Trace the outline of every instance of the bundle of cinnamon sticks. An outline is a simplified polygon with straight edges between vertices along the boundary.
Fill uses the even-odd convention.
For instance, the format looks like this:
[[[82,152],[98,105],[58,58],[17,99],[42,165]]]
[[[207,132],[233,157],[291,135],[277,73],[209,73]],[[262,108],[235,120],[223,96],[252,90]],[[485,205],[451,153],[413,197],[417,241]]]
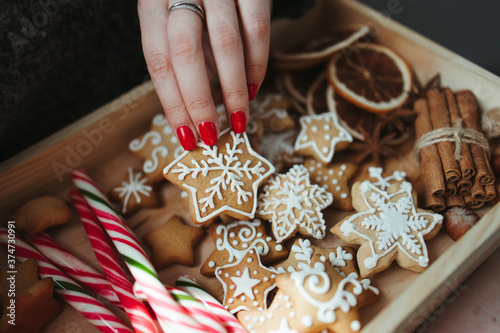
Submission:
[[[453,206],[468,206],[472,208],[478,208],[495,198],[497,194],[494,184],[495,178],[489,160],[489,147],[480,125],[480,115],[474,94],[468,90],[461,91],[454,93],[449,89],[433,89],[426,92],[426,96],[417,100],[414,104],[414,110],[419,114],[415,122],[416,140],[415,148],[419,156],[424,192],[424,196],[427,208],[439,212]]]

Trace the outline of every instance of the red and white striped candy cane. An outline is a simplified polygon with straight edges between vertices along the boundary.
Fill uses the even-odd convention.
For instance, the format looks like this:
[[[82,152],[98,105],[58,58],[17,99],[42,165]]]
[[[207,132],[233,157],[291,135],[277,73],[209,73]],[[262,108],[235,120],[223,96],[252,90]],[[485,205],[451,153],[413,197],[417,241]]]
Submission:
[[[229,312],[222,304],[199,285],[194,279],[185,276],[177,278],[175,286],[187,292],[202,303],[215,315],[216,315],[227,331],[229,333],[247,333],[246,329],[241,324],[234,315]]]
[[[154,322],[144,304],[134,296],[132,284],[116,258],[113,250],[107,240],[105,233],[94,214],[81,194],[76,190],[70,191],[70,197],[79,215],[95,254],[101,266],[106,277],[108,278],[110,285],[116,293],[123,306],[125,311],[128,315],[131,323],[136,332],[147,333],[157,333],[158,331]]]
[[[92,267],[84,262],[68,251],[46,233],[41,233],[29,238],[30,243],[48,259],[65,273],[84,286],[93,291],[119,308],[124,310],[123,306],[108,280],[104,277]]]
[[[15,251],[16,259],[22,262],[34,257],[37,261],[41,278],[50,277],[54,279],[54,290],[69,304],[78,311],[88,320],[103,333],[132,333],[132,330],[124,324],[119,318],[96,299],[90,295],[77,283],[67,276],[34,248],[18,235],[16,233]],[[0,230],[0,242],[4,245],[8,243],[8,231],[2,227]]]
[[[89,205],[111,239],[117,250],[122,256],[130,271],[140,288],[147,296],[148,301],[155,313],[162,328],[168,332],[206,332],[197,321],[188,314],[170,295],[161,282],[156,271],[133,233],[129,228],[124,221],[115,211],[109,201],[103,193],[83,170],[79,169],[72,172],[72,178],[74,183]]]

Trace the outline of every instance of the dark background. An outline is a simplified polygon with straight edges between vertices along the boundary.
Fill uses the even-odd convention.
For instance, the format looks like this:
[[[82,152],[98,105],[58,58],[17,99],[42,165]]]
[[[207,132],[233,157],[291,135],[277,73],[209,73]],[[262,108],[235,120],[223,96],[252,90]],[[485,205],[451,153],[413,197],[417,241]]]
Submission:
[[[110,0],[0,0],[0,162],[10,157],[131,89],[149,78],[142,53],[136,7],[136,1]],[[398,21],[494,73],[500,74],[500,46],[498,42],[500,1],[488,0],[477,2],[462,0],[360,0]],[[296,17],[315,1],[311,0],[274,0],[274,16]],[[389,8],[398,8],[391,15]]]

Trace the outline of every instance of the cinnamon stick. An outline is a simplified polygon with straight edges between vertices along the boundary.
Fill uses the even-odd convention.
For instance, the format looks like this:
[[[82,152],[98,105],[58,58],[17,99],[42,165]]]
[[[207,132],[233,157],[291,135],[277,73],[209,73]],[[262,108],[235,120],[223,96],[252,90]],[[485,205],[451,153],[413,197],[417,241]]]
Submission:
[[[475,175],[475,171],[474,164],[470,150],[469,144],[465,142],[461,142],[461,158],[459,162],[460,169],[462,178],[467,179],[471,179]],[[461,119],[460,112],[456,102],[454,93],[448,88],[444,89],[444,93],[446,100],[452,126],[456,123],[456,121]]]
[[[497,193],[496,189],[494,185],[486,185],[485,188],[486,197],[485,201],[488,202],[496,198],[497,197]]]
[[[433,129],[437,129],[445,127],[451,127],[450,116],[447,107],[445,96],[437,89],[433,89],[428,91],[426,95],[428,100],[430,112],[431,121]],[[458,181],[461,177],[460,167],[454,156],[454,143],[448,141],[438,142],[437,146],[442,163],[446,181],[452,183]]]
[[[444,200],[437,202],[433,197],[444,197],[445,193],[445,188],[443,168],[438,150],[434,144],[421,149],[420,154],[420,165],[422,172],[422,179],[426,201],[426,206],[428,209],[432,205],[444,205]],[[414,102],[414,109],[418,116],[415,121],[415,131],[417,140],[424,134],[432,131],[432,127],[429,112],[429,107],[426,98],[421,98]]]
[[[465,199],[464,200],[466,205],[467,206],[472,209],[477,209],[482,207],[485,203],[486,202],[482,202],[476,201],[471,197],[473,196],[467,196],[463,198]]]
[[[445,193],[445,197],[451,197],[456,195],[457,193],[457,187],[456,183],[454,183],[446,182],[445,185],[446,190]]]
[[[462,196],[468,196],[471,194],[470,190],[472,186],[472,182],[470,179],[466,179],[462,178],[457,183],[457,189],[458,193]]]
[[[471,194],[473,201],[480,202],[485,202],[486,200],[486,194],[484,186],[483,186],[476,180],[473,185],[471,189]]]
[[[464,123],[464,127],[473,129],[481,133],[482,131],[480,124],[478,107],[473,93],[468,90],[456,92],[456,99],[460,113]],[[475,165],[476,173],[476,180],[481,185],[490,185],[494,183],[495,178],[489,162],[488,154],[480,147],[476,145],[470,145],[471,153]]]

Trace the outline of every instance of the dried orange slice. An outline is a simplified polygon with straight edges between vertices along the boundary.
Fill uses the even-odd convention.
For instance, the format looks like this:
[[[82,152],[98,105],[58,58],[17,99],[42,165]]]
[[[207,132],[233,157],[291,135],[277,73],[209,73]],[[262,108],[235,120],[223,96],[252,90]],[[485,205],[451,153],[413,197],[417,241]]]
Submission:
[[[412,84],[412,76],[410,67],[404,60],[389,48],[376,44],[367,44],[361,43],[352,48],[333,54],[328,66],[328,79],[338,93],[350,102],[368,111],[376,113],[383,113],[399,107],[407,100]]]
[[[287,70],[299,70],[313,67],[327,60],[331,55],[340,50],[349,46],[370,32],[369,27],[364,25],[344,25],[346,26],[336,27],[322,34],[306,43],[287,51],[279,51],[273,54],[273,64],[276,69]]]

